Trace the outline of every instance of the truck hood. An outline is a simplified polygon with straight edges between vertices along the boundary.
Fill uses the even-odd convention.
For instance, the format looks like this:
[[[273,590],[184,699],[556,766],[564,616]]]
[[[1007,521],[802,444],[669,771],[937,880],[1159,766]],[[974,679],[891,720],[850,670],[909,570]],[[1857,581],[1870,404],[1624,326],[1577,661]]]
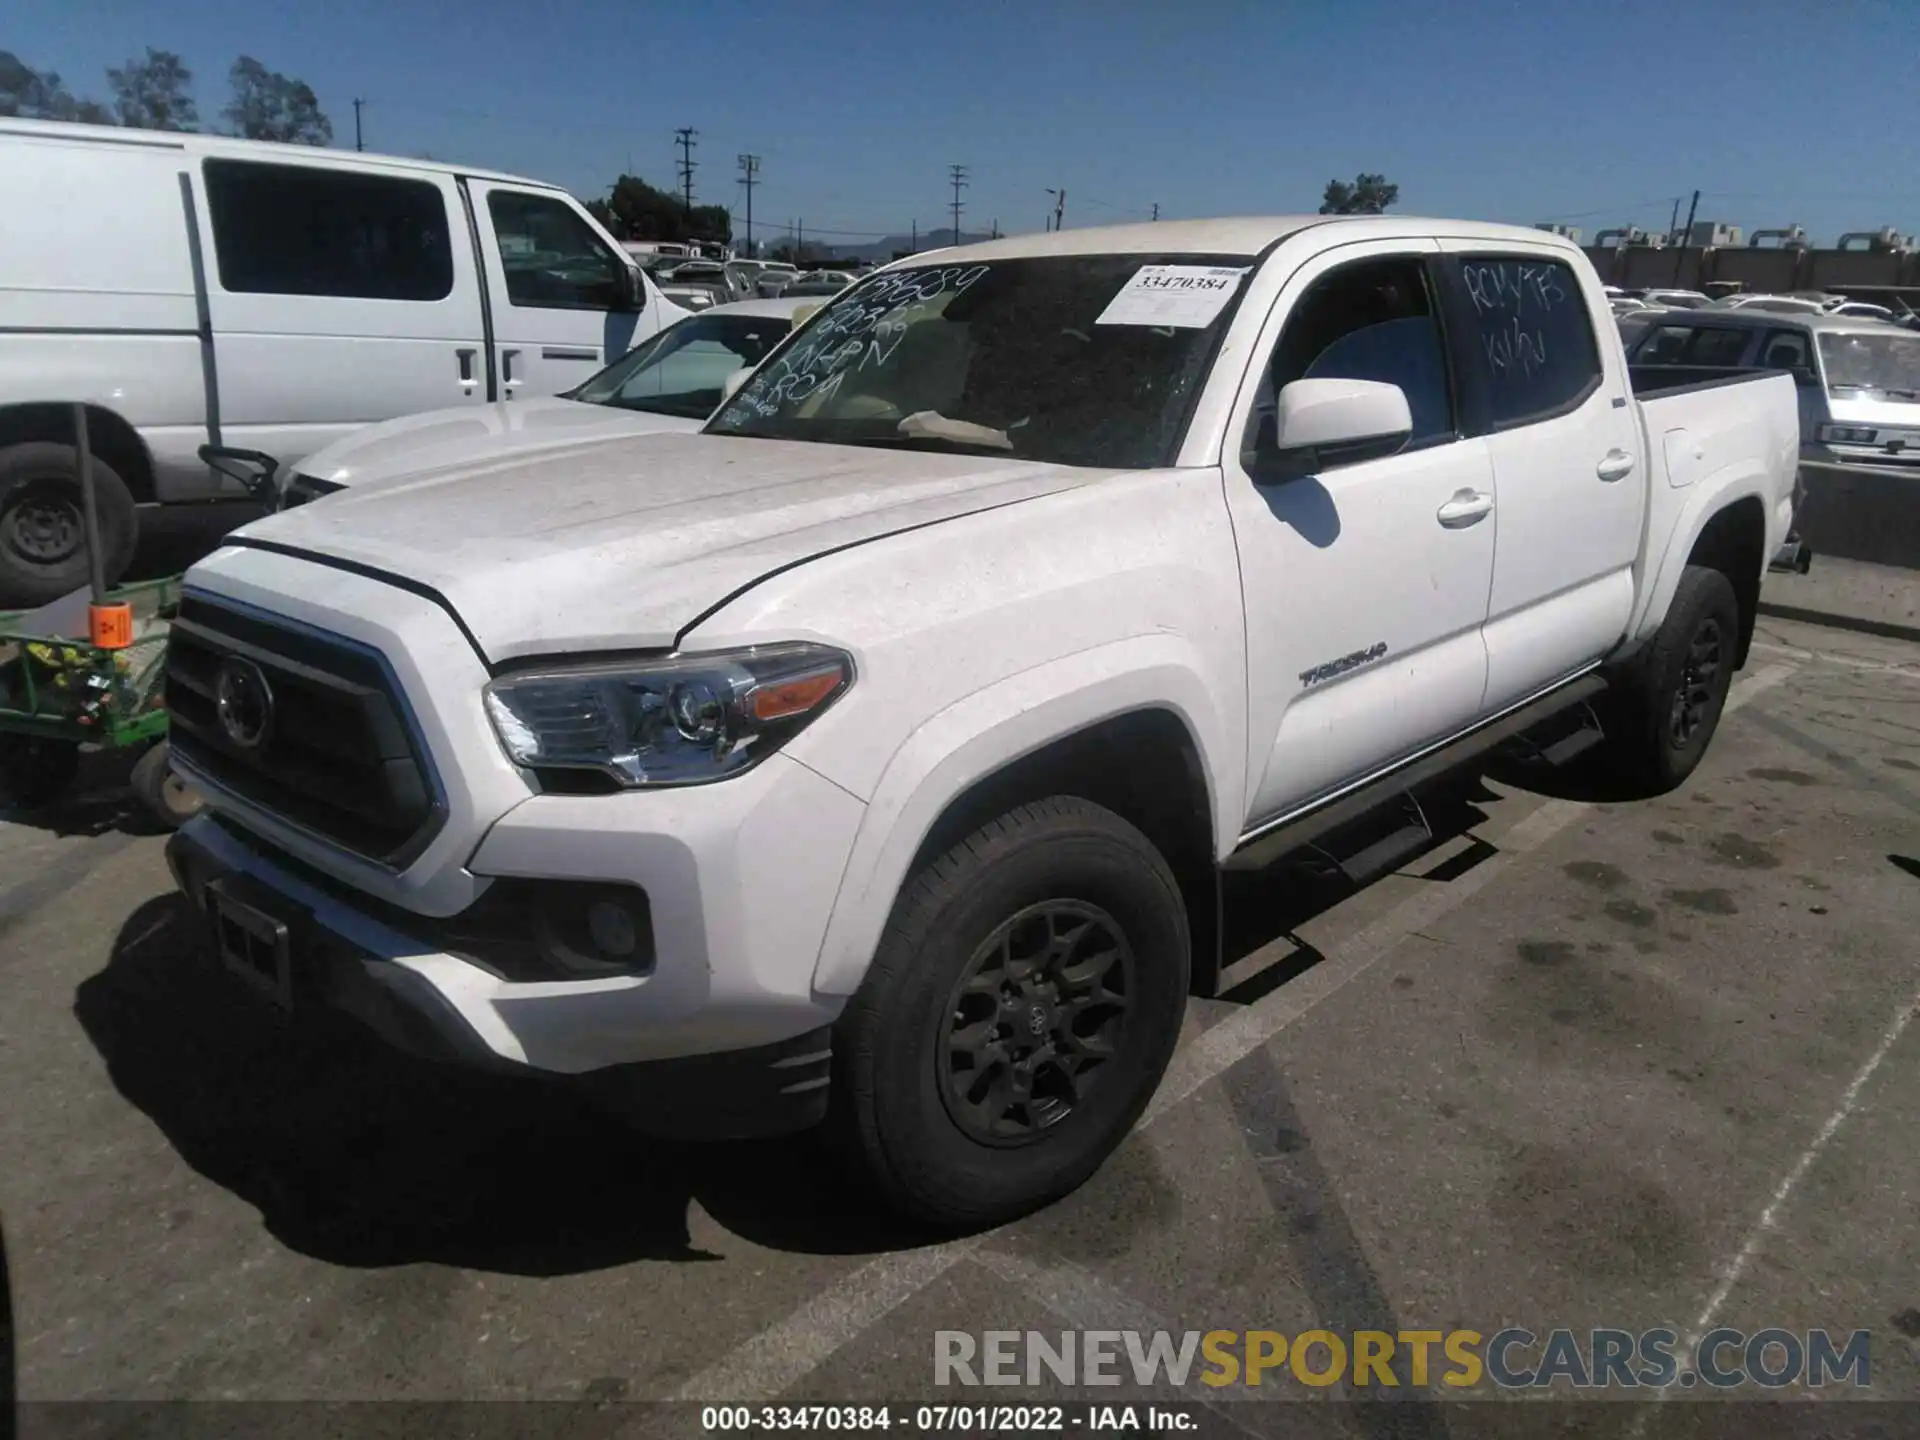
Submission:
[[[344,486],[441,467],[482,462],[505,455],[565,446],[584,440],[661,432],[690,433],[700,429],[703,421],[546,397],[424,412],[367,426],[307,457],[294,467],[299,473]]]
[[[862,541],[1096,482],[1114,473],[1008,459],[707,435],[657,434],[601,440],[542,455],[519,454],[361,485],[245,526],[232,538],[369,568],[437,592],[459,616],[489,661],[527,655],[671,647],[692,621],[770,573]]]

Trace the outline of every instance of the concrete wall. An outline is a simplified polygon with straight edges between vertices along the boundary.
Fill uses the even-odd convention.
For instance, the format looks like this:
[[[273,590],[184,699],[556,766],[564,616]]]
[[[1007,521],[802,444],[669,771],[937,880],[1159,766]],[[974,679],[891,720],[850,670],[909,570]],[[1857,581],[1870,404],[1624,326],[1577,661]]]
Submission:
[[[1849,467],[1806,466],[1800,472],[1806,491],[1795,521],[1800,539],[1817,557],[1856,560],[1920,570],[1920,467],[1908,467],[1906,474]]]
[[[1718,248],[1678,247],[1659,249],[1640,246],[1617,249],[1586,247],[1585,251],[1606,283],[1635,288],[1663,287],[1700,288],[1716,283],[1734,282],[1749,291],[1829,290],[1873,299],[1891,290],[1920,290],[1920,253],[1903,255],[1887,252],[1725,247]],[[1920,302],[1920,292],[1909,298]]]

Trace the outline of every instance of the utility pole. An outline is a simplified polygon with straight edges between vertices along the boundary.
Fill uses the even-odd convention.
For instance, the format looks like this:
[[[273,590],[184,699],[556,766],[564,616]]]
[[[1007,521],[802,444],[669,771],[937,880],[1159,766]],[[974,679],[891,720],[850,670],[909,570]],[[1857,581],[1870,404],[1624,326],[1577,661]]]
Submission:
[[[918,245],[917,236],[917,217],[911,223],[910,254],[917,254]]]
[[[1156,201],[1152,206],[1151,220],[1157,222],[1159,218],[1159,206]]]
[[[1674,197],[1668,235],[1669,244],[1678,243],[1679,208],[1681,201],[1681,197]]]
[[[796,220],[796,242],[795,259],[797,264],[800,259],[804,250],[804,218]]]
[[[1055,198],[1055,205],[1051,218],[1050,230],[1057,231],[1062,228],[1066,193],[1064,188],[1056,190],[1049,187],[1045,192]]]
[[[361,116],[364,100],[357,98],[352,101],[355,117],[355,145],[356,151],[363,151]]]
[[[740,181],[745,189],[745,235],[746,253],[750,258],[753,254],[752,241],[752,190],[758,182],[757,178],[761,161],[759,156],[744,153],[737,156],[740,167]]]
[[[991,223],[991,228],[990,239],[997,239],[1001,237],[996,217]]]
[[[691,158],[697,132],[692,127],[683,127],[676,130],[676,142],[680,149],[679,178],[682,186],[685,208],[690,214],[693,204],[693,174],[696,164]]]
[[[967,167],[953,163],[949,168],[953,197],[951,204],[952,226],[952,243],[957,246],[960,242],[960,218],[962,209],[961,190],[968,185],[967,174]]]
[[[1692,195],[1685,230],[1680,238],[1689,242],[1692,234],[1701,192],[1695,190]],[[1677,288],[1680,284],[1686,251],[1686,245],[1675,245],[1676,256],[1673,285]]]

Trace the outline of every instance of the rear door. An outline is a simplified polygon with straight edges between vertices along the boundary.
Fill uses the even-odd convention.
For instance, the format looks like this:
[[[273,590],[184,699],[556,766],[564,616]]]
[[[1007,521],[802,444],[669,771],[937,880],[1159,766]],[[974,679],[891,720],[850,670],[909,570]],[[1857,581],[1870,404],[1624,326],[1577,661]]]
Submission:
[[[1564,252],[1521,245],[1492,252],[1482,242],[1444,241],[1449,263],[1448,305],[1467,433],[1485,436],[1498,496],[1498,524],[1486,637],[1488,672],[1486,706],[1495,711],[1527,697],[1605,655],[1625,633],[1632,611],[1648,480],[1642,439],[1622,350],[1597,285],[1590,294]]]
[[[523,395],[553,396],[576,386],[660,329],[662,305],[649,289],[639,310],[624,309],[622,275],[631,268],[629,261],[567,196],[555,192],[474,179],[465,182],[472,197],[486,271],[498,393],[504,401]]]
[[[323,161],[267,162],[211,156],[199,166],[200,219],[217,377],[217,423],[222,443],[263,450],[290,464],[365,424],[421,411],[484,403],[483,329],[476,269],[456,186],[450,176]]]

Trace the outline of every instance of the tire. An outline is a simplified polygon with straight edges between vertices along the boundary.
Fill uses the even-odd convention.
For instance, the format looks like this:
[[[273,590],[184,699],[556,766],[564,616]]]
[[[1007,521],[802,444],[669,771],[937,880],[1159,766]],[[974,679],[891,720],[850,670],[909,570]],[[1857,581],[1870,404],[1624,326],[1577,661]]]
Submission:
[[[831,1126],[887,1203],[912,1219],[942,1230],[976,1230],[1025,1214],[1077,1189],[1125,1138],[1163,1076],[1179,1036],[1191,969],[1188,925],[1176,880],[1154,845],[1126,820],[1083,799],[1056,797],[1014,809],[970,835],[904,885],[865,980],[836,1025]],[[993,977],[1014,978],[1003,961],[1031,957],[1049,937],[1064,950],[1064,977],[1043,964],[1023,979],[1018,999],[993,991]],[[969,1075],[976,1096],[1013,1085],[1022,1051],[1035,1055],[1023,1099],[968,1108]],[[963,1043],[998,1026],[1003,1031],[998,1060]],[[1079,1090],[1045,1049],[1078,1054]],[[1096,973],[1087,956],[1114,956],[1098,977],[1104,991],[1073,984]],[[1073,1037],[1089,1033],[1108,1047],[1097,1055]],[[951,1032],[966,1021],[959,1045]]]
[[[169,746],[163,739],[142,754],[131,772],[130,783],[135,796],[152,816],[167,829],[175,829],[200,812],[204,799],[186,786],[169,768]]]
[[[76,448],[51,442],[28,442],[0,449],[0,608],[21,608],[45,604],[85,586],[90,579],[82,495],[77,479]],[[131,493],[121,476],[95,453],[92,464],[106,584],[115,584],[132,562],[138,538],[138,516]]]
[[[1686,781],[1701,760],[1717,728],[1732,681],[1740,623],[1738,603],[1731,582],[1722,571],[1689,565],[1683,573],[1664,623],[1609,705],[1607,761],[1615,772],[1647,794],[1668,793]]]
[[[57,799],[73,782],[79,769],[79,747],[76,743],[16,734],[0,734],[0,791],[14,804],[29,810],[38,809]]]

